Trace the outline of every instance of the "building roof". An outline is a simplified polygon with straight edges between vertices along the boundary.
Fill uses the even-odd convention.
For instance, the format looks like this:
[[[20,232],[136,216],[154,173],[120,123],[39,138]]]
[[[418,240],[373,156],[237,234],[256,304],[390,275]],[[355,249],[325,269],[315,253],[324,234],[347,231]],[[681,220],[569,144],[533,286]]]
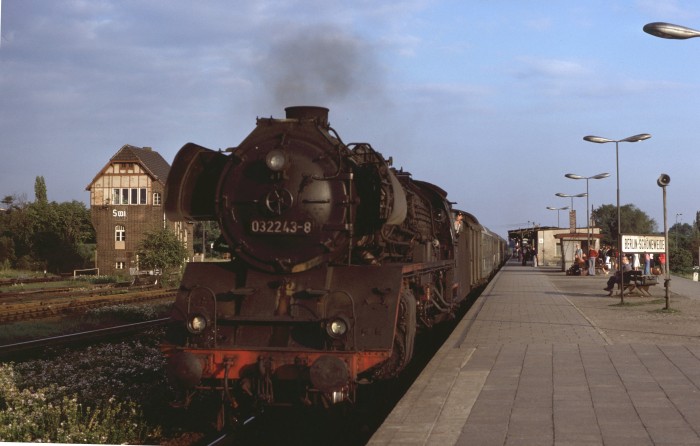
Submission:
[[[155,180],[165,185],[170,169],[168,162],[157,152],[148,147],[138,147],[127,144],[120,148],[120,149],[100,171],[86,188],[89,191],[92,185],[105,171],[112,163],[125,163],[130,162],[137,163],[142,166],[147,173]]]

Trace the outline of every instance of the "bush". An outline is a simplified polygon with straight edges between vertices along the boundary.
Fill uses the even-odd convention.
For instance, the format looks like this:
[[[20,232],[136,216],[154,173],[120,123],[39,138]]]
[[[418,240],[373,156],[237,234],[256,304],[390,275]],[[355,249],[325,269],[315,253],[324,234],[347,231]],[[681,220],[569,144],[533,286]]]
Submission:
[[[131,401],[141,406],[150,404],[154,391],[159,392],[166,386],[163,370],[165,359],[155,346],[148,346],[139,341],[92,346],[80,351],[61,351],[53,360],[39,359],[16,364],[14,369],[18,372],[17,385],[21,388],[46,388],[58,382],[61,387],[54,392],[54,398],[77,395],[81,402],[88,406],[97,406],[111,396],[115,396],[118,400]]]
[[[62,349],[46,353],[52,359],[39,359],[14,364],[0,371],[4,384],[0,384],[5,390],[0,390],[0,425],[13,427],[0,428],[0,441],[45,441],[107,443],[144,443],[148,440],[154,441],[161,433],[161,427],[165,414],[162,402],[173,399],[165,379],[163,356],[157,348],[157,339],[97,345],[79,351]]]
[[[149,430],[141,421],[142,417],[136,405],[132,402],[121,403],[112,398],[105,400],[94,406],[85,406],[79,402],[77,397],[64,395],[57,399],[56,396],[63,393],[54,385],[36,390],[26,389],[20,390],[15,381],[16,377],[13,365],[0,364],[0,441],[27,442],[94,443],[143,443]]]
[[[85,275],[76,277],[76,280],[86,281],[92,284],[105,284],[116,283],[120,280],[114,276],[101,276]]]

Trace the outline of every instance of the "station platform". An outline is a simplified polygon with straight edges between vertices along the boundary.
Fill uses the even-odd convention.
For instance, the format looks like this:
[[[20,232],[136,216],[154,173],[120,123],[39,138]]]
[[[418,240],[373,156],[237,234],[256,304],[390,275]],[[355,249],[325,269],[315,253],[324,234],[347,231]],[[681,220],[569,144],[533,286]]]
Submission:
[[[567,276],[558,269],[532,267],[509,261],[498,273],[368,443],[373,446],[394,445],[700,445],[700,283],[673,277],[670,283],[670,309],[665,309],[665,290],[662,284],[652,287],[652,297],[625,296],[625,305],[620,305],[619,294],[609,298],[605,290],[608,276]]]

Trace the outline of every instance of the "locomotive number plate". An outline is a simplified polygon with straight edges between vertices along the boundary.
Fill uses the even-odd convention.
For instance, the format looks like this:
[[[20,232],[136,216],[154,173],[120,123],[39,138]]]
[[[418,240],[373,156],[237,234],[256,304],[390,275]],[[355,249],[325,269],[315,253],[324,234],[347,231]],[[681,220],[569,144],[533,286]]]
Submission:
[[[251,232],[258,234],[265,234],[298,235],[303,235],[310,234],[312,230],[312,221],[306,221],[274,220],[252,220],[250,226]]]

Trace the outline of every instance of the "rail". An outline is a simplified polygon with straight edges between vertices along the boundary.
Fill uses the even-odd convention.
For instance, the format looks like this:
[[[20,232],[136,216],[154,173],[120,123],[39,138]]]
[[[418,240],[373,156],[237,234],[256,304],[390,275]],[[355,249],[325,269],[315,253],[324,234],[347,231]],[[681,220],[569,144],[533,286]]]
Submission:
[[[110,336],[131,334],[139,332],[147,329],[164,325],[170,321],[169,317],[117,326],[75,333],[8,344],[0,346],[0,358],[4,358],[12,354],[23,353],[51,346],[65,345],[92,340],[99,339]]]

